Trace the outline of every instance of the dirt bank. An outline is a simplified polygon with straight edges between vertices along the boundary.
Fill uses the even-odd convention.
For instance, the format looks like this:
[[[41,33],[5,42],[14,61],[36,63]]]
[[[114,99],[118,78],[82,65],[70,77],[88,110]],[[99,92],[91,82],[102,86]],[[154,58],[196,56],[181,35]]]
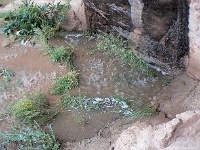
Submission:
[[[197,150],[200,149],[200,96],[199,92],[200,90],[200,86],[199,82],[194,80],[184,74],[177,77],[158,95],[155,100],[155,105],[158,109],[160,113],[156,116],[151,118],[146,118],[140,119],[126,125],[125,126],[124,121],[120,121],[108,129],[105,129],[101,134],[89,139],[82,140],[81,142],[69,143],[69,142],[65,144],[65,150],[103,150],[101,149],[110,150],[161,150],[159,149],[172,150],[176,149],[179,150],[187,149],[189,150],[193,149]]]

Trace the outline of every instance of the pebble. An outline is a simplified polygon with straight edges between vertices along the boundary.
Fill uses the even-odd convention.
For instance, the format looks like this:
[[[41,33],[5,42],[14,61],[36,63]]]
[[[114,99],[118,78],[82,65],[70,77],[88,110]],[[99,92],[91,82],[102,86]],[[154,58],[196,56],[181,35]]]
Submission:
[[[11,40],[8,38],[6,38],[2,41],[1,46],[3,47],[7,47],[11,44]]]

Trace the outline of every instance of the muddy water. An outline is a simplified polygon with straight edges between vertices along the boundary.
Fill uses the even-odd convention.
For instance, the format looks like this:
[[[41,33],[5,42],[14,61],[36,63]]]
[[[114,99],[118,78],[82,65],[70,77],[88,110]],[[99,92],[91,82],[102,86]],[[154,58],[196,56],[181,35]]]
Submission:
[[[23,46],[17,43],[15,43],[10,46],[5,48],[1,47],[0,50],[0,67],[3,68],[13,71],[15,75],[12,79],[10,83],[5,83],[9,85],[7,90],[1,90],[0,93],[0,98],[3,99],[16,99],[23,95],[23,94],[28,92],[33,93],[37,91],[46,92],[47,92],[54,81],[56,77],[60,76],[68,72],[70,70],[59,65],[54,65],[49,61],[48,57],[43,55],[45,53],[36,47],[27,46]],[[0,40],[2,41],[6,40],[2,37],[0,37]],[[1,84],[3,84],[2,81]]]
[[[145,102],[149,102],[160,92],[163,87],[163,81],[166,79],[158,73],[158,77],[154,78],[148,77],[140,72],[136,69],[132,68],[126,64],[120,63],[116,60],[105,56],[104,54],[97,52],[90,56],[91,49],[96,46],[96,41],[85,37],[79,36],[73,39],[64,39],[64,35],[55,39],[50,40],[50,43],[54,45],[67,45],[70,41],[75,47],[73,59],[73,63],[79,72],[79,76],[80,86],[77,88],[71,91],[74,95],[78,94],[89,97],[99,97],[103,98],[117,96],[123,96],[128,97],[133,101],[144,100]],[[54,82],[56,77],[64,76],[69,70],[66,66],[62,66],[58,64],[53,65],[49,60],[48,57],[43,55],[43,51],[40,50],[41,47],[23,46],[18,43],[15,43],[5,48],[0,46],[0,67],[8,69],[15,73],[15,77],[12,78],[10,83],[8,83],[8,88],[0,91],[0,99],[1,109],[6,106],[6,102],[16,100],[28,92],[30,93],[41,92],[46,93],[47,97],[50,102],[58,101],[60,97],[51,95],[49,90]],[[81,110],[68,111],[68,110],[50,122],[53,126],[54,132],[59,141],[68,141],[81,140],[85,138],[90,138],[106,127],[112,124],[120,116],[111,112],[88,112]],[[0,129],[5,130],[4,126],[10,121],[0,121]],[[5,37],[0,37],[0,41],[4,41]],[[2,86],[4,82],[0,81],[0,86]]]
[[[70,35],[70,38],[66,41],[61,38],[55,39],[50,42],[54,45],[65,45],[69,41],[74,44],[75,48],[75,54],[73,58],[73,63],[78,71],[80,84],[78,88],[71,90],[74,95],[80,95],[88,97],[97,97],[104,98],[109,97],[120,96],[129,97],[132,103],[136,103],[142,100],[145,102],[150,103],[161,90],[163,87],[163,82],[169,78],[163,76],[159,73],[157,73],[157,77],[149,77],[142,73],[138,70],[129,66],[129,65],[121,63],[118,60],[110,58],[99,52],[96,52],[90,55],[92,50],[96,45],[96,40],[86,40],[85,37],[78,36],[72,39]],[[85,138],[89,138],[95,135],[99,130],[103,130],[107,126],[111,125],[116,119],[121,117],[119,115],[109,112],[89,112],[76,110],[76,111],[69,112],[65,115],[57,119],[53,122],[53,126],[54,132],[60,140],[64,141],[69,140],[80,140]]]
[[[116,96],[122,96],[131,98],[134,100],[139,100],[137,99],[143,100],[147,102],[151,101],[155,95],[159,93],[163,87],[165,81],[169,79],[167,76],[163,76],[160,72],[156,72],[156,77],[149,77],[144,73],[142,73],[139,69],[135,68],[131,68],[129,65],[122,63],[115,59],[107,56],[99,52],[94,52],[91,56],[92,49],[96,48],[96,40],[89,40],[89,43],[84,40],[81,44],[81,40],[78,36],[79,45],[75,44],[75,58],[73,62],[76,67],[79,71],[79,77],[80,81],[79,92],[89,97],[103,97],[101,98]]]

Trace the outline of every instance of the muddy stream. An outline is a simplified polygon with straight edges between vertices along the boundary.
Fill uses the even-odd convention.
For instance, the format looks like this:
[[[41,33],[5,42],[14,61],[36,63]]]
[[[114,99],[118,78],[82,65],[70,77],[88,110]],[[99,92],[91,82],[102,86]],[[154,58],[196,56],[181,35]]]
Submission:
[[[168,76],[163,76],[157,71],[157,77],[149,77],[126,64],[121,63],[117,60],[113,58],[110,58],[99,52],[96,52],[91,55],[91,50],[96,46],[96,41],[93,39],[81,36],[76,36],[79,34],[70,33],[50,40],[50,43],[54,45],[67,45],[70,41],[75,47],[73,59],[73,63],[78,71],[80,84],[78,88],[71,90],[71,93],[75,95],[80,94],[81,96],[92,97],[105,98],[117,96],[124,96],[135,102],[139,101],[143,101],[146,103],[150,103],[163,88],[165,83],[168,79]],[[41,47],[37,45],[33,46],[29,45],[21,45],[17,42],[13,42],[4,48],[3,43],[0,47],[0,68],[5,68],[14,72],[15,75],[9,83],[4,83],[2,79],[0,79],[0,105],[2,112],[6,111],[6,108],[9,103],[18,99],[27,93],[32,93],[41,92],[46,93],[48,100],[53,103],[59,101],[60,96],[52,96],[50,93],[50,89],[55,81],[56,77],[60,77],[66,74],[70,70],[66,66],[62,66],[58,64],[52,64],[49,60],[48,56],[44,55]],[[81,110],[67,110],[49,123],[52,124],[54,132],[59,141],[78,141],[83,139],[92,137],[100,131],[112,124],[118,119],[123,118],[123,116],[112,112],[106,111],[103,112],[99,111],[90,112]],[[0,120],[0,131],[8,131],[12,123],[12,118],[5,116],[5,118]],[[7,42],[11,39],[0,36],[0,41]]]

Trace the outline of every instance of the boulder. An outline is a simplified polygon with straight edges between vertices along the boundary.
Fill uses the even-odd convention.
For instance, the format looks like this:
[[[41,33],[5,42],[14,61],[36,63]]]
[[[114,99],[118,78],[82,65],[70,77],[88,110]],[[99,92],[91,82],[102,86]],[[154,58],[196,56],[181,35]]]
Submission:
[[[86,18],[85,13],[85,9],[84,5],[83,0],[71,0],[70,3],[70,9],[67,13],[66,18],[62,25],[62,29],[63,28],[68,31],[83,31],[87,29]]]
[[[151,150],[149,149],[156,150],[172,150],[176,149],[180,150],[185,149],[200,149],[200,137],[199,139],[200,133],[199,127],[200,121],[200,111],[198,110],[196,111],[189,111],[179,114],[177,114],[176,118],[172,119],[171,121],[153,126],[152,124],[138,122],[133,125],[123,132],[122,133],[117,140],[113,146],[114,150]]]
[[[191,77],[195,79],[200,79],[200,44],[200,1],[198,0],[193,0],[192,2],[191,0],[190,7],[189,24],[189,37],[190,47],[189,60],[187,68],[187,74]]]

